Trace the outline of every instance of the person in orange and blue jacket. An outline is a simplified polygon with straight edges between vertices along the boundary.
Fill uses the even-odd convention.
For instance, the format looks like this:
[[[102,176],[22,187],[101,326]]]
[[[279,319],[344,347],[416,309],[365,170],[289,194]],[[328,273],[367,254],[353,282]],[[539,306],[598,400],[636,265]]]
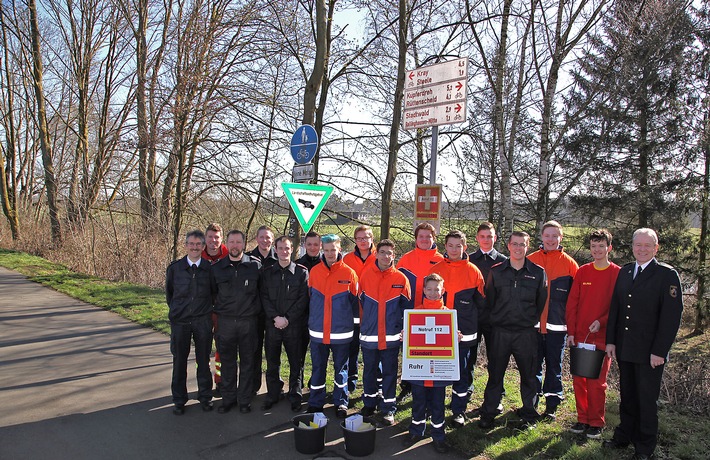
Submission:
[[[371,227],[367,225],[360,225],[354,229],[354,237],[356,245],[354,250],[344,255],[343,262],[355,271],[359,278],[364,269],[374,263],[375,257],[375,247],[373,243],[374,236]],[[355,326],[354,335],[356,339],[351,342],[349,357],[348,368],[349,375],[348,380],[348,388],[349,392],[353,392],[357,388],[358,374],[358,361],[360,348],[360,344],[358,338],[360,331],[360,319],[359,316],[355,318]]]
[[[539,250],[529,255],[527,259],[545,269],[548,280],[548,293],[547,302],[541,315],[539,324],[538,349],[536,368],[538,401],[544,395],[546,402],[544,417],[554,420],[557,408],[564,398],[562,383],[562,365],[566,340],[566,305],[573,281],[578,269],[578,265],[575,260],[564,252],[561,244],[563,237],[563,227],[556,221],[552,220],[543,224],[541,234],[542,244]],[[543,362],[545,366],[544,384],[543,381]]]
[[[484,309],[484,279],[479,269],[468,260],[466,253],[466,235],[462,232],[454,230],[448,233],[445,238],[446,255],[444,261],[438,263],[432,269],[432,273],[436,273],[442,276],[446,283],[445,303],[446,307],[457,311],[457,321],[462,335],[459,345],[459,357],[460,379],[453,384],[452,392],[451,407],[453,414],[453,427],[462,427],[465,423],[465,413],[470,397],[468,390],[473,381],[473,374],[472,369],[469,365],[469,360],[475,360],[478,337],[478,321],[479,313]]]
[[[443,260],[443,256],[439,253],[435,242],[436,238],[436,230],[430,223],[424,222],[416,226],[414,231],[415,243],[415,248],[411,251],[405,253],[397,263],[397,268],[404,273],[409,281],[411,292],[411,299],[407,308],[412,309],[422,301],[423,297],[423,279],[430,273],[432,266]],[[401,389],[400,394],[396,397],[399,402],[411,392],[411,387],[406,381],[402,381],[400,385]]]
[[[309,327],[312,367],[308,412],[322,412],[325,401],[326,373],[329,355],[333,353],[334,379],[333,403],[336,408],[336,416],[344,419],[347,415],[349,396],[347,385],[348,371],[348,360],[350,343],[353,339],[354,319],[358,310],[358,278],[355,272],[342,261],[340,238],[332,233],[321,237],[323,250],[322,262],[311,270],[309,280],[310,301],[309,310]]]
[[[410,301],[410,285],[405,275],[394,267],[395,253],[395,243],[388,239],[384,239],[377,244],[375,263],[364,269],[360,281],[361,326],[360,339],[363,354],[364,406],[362,410],[362,416],[371,416],[378,405],[386,425],[393,425],[396,406],[396,384],[399,365],[400,335],[402,331],[404,310]],[[378,402],[377,370],[381,362],[382,378],[382,400]]]
[[[422,380],[420,381],[410,381],[412,388],[412,417],[408,434],[403,441],[404,447],[409,447],[424,438],[428,413],[430,417],[432,444],[437,452],[442,453],[448,452],[449,448],[445,441],[445,400],[446,388],[452,381],[442,381]],[[438,273],[433,273],[424,278],[424,297],[421,304],[414,308],[418,309],[437,310],[447,308],[444,304],[444,280]]]

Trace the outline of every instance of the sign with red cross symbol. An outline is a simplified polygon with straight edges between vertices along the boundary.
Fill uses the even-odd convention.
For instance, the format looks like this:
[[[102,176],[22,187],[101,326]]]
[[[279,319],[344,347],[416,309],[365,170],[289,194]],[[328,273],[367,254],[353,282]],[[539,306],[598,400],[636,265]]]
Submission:
[[[415,201],[414,224],[415,226],[422,222],[427,222],[433,225],[438,233],[440,227],[441,205],[441,184],[429,185],[417,184],[415,191]]]
[[[404,346],[402,375],[404,380],[449,380],[458,381],[460,374],[458,352],[458,339],[457,318],[455,310],[415,310],[405,310],[405,319],[403,333],[403,342]]]

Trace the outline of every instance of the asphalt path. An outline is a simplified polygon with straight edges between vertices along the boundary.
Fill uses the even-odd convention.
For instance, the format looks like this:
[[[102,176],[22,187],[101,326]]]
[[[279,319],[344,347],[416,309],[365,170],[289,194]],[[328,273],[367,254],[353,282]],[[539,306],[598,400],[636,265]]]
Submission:
[[[49,459],[219,459],[224,458],[263,459],[352,458],[345,449],[341,428],[332,408],[326,407],[326,414],[330,419],[324,452],[314,455],[302,455],[295,450],[292,414],[287,403],[276,404],[268,413],[258,409],[265,395],[257,395],[250,414],[203,412],[195,399],[190,401],[183,416],[173,416],[170,389],[172,357],[167,336],[137,325],[115,314],[82,302],[30,281],[16,272],[0,267],[0,460]],[[438,455],[427,439],[408,449],[401,447],[406,426],[378,428],[375,452],[366,458],[442,459],[459,458],[456,454]],[[196,393],[194,366],[188,366],[189,392]]]

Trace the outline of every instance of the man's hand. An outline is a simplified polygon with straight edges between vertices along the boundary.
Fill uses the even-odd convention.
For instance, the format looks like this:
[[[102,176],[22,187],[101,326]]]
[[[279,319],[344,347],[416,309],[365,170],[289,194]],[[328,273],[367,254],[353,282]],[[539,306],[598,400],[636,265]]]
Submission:
[[[589,327],[590,334],[591,333],[595,333],[599,331],[600,329],[600,322],[597,320],[595,320]]]
[[[615,344],[606,344],[606,352],[607,356],[611,359],[616,359],[616,349]]]
[[[277,329],[283,329],[287,327],[288,325],[288,321],[285,317],[279,316],[278,316],[274,318],[274,324]]]
[[[575,345],[574,336],[569,336],[568,334],[566,342],[568,347],[572,347]]]
[[[657,356],[651,353],[650,358],[650,364],[652,368],[655,368],[664,364],[666,360],[662,357]]]

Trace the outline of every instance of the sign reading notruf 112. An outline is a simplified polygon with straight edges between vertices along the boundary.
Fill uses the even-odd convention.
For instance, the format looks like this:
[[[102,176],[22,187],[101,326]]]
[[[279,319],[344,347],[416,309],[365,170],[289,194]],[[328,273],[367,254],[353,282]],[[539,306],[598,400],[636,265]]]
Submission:
[[[435,310],[416,309],[405,310],[403,334],[402,380],[440,380],[459,381],[460,375],[458,348],[458,337],[457,314],[456,310]]]
[[[415,69],[407,72],[405,80],[404,109],[403,113],[404,123],[404,129],[417,129],[441,125],[463,123],[466,119],[467,86],[468,76],[468,58],[464,58]]]

